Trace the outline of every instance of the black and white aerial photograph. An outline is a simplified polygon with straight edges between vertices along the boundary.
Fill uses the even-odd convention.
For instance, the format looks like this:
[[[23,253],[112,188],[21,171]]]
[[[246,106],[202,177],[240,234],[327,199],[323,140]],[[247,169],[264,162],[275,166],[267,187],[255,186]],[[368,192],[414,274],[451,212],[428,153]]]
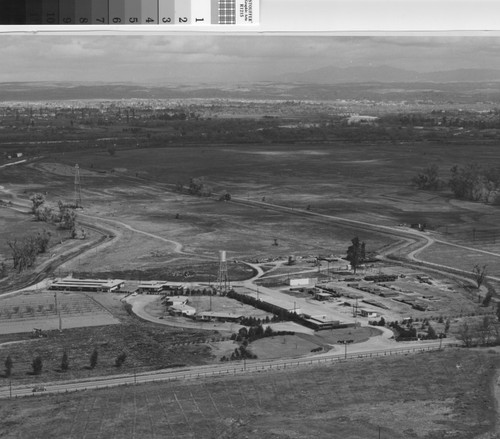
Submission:
[[[0,35],[0,427],[0,437],[22,439],[495,439],[500,431],[500,37],[461,35],[264,35],[211,33],[167,35]]]

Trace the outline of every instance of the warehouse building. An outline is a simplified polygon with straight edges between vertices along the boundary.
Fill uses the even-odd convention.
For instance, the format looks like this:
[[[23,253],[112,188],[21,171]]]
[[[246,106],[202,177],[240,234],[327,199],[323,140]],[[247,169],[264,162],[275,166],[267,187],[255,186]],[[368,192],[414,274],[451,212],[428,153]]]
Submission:
[[[50,290],[67,291],[97,292],[112,292],[117,291],[124,287],[125,283],[123,280],[108,280],[86,279],[77,279],[70,277],[58,279],[53,282],[49,288]]]

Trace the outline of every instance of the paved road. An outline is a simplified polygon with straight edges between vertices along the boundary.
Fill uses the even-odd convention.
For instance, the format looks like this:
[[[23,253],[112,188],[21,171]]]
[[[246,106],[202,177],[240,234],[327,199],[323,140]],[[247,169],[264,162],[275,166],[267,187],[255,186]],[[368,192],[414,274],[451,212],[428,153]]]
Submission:
[[[195,379],[251,373],[262,373],[266,371],[287,369],[295,367],[328,364],[344,360],[354,360],[407,353],[415,353],[428,350],[435,350],[457,343],[452,340],[399,343],[395,346],[390,348],[384,347],[374,349],[364,342],[358,345],[348,345],[346,354],[344,346],[326,353],[313,356],[272,360],[252,360],[229,362],[211,365],[169,369],[133,374],[106,376],[77,380],[47,383],[43,384],[45,391],[33,392],[35,385],[7,386],[0,387],[0,399],[52,393],[61,393],[126,385],[162,381]]]
[[[500,258],[500,253],[492,252],[436,239],[427,233],[405,227],[379,225],[357,220],[351,219],[309,211],[301,210],[259,201],[251,201],[241,198],[233,197],[232,201],[247,205],[282,211],[298,215],[306,216],[306,215],[324,218],[336,222],[365,228],[372,231],[376,231],[403,239],[406,243],[397,243],[381,252],[384,256],[395,252],[395,248],[402,249],[402,248],[417,245],[417,247],[408,253],[407,257],[411,260],[416,262],[420,262],[438,269],[451,270],[458,270],[454,267],[447,266],[443,264],[431,263],[417,257],[417,255],[435,243],[451,246],[473,252],[495,256]],[[488,279],[500,281],[500,277],[487,276]],[[465,274],[472,274],[472,272],[461,271]]]

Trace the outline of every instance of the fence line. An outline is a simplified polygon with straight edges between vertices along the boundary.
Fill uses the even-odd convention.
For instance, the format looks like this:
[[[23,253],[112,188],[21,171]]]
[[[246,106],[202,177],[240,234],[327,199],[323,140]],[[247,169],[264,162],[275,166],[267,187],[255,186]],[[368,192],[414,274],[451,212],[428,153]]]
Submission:
[[[61,393],[75,392],[85,390],[95,390],[113,387],[126,386],[138,384],[173,381],[182,379],[187,380],[200,379],[209,377],[234,375],[246,373],[271,371],[304,366],[323,365],[339,363],[344,363],[349,361],[391,356],[398,355],[404,355],[442,350],[446,348],[456,347],[460,344],[447,344],[440,346],[394,348],[382,351],[374,351],[340,354],[335,356],[327,357],[296,359],[279,363],[271,362],[268,364],[262,364],[253,365],[246,362],[230,367],[207,371],[194,371],[191,373],[185,373],[181,375],[167,376],[159,376],[162,372],[156,374],[134,375],[123,377],[126,381],[114,384],[110,383],[102,384],[96,383],[96,385],[90,387],[88,382],[84,388],[76,389],[71,389],[49,390],[45,393],[32,393],[24,395],[13,394],[12,396],[16,398],[21,397],[40,396]]]

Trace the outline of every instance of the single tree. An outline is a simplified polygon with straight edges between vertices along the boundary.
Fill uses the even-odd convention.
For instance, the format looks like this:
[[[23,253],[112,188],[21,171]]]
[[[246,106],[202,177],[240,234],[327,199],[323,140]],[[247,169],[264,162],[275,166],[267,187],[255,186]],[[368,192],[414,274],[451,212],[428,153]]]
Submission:
[[[458,333],[457,338],[462,341],[462,342],[465,347],[471,347],[473,344],[474,336],[475,336],[473,327],[472,326],[468,321],[464,321],[460,326],[458,329]]]
[[[63,371],[67,371],[69,368],[69,359],[66,351],[64,351],[62,356],[61,363],[61,370]]]
[[[488,291],[483,300],[482,305],[483,307],[487,307],[490,306],[493,295],[491,291]]]
[[[475,282],[476,280],[477,288],[479,289],[483,283],[487,273],[487,265],[483,265],[482,267],[478,264],[477,264],[473,267],[472,271],[474,278]]]
[[[352,245],[348,247],[346,259],[350,262],[352,269],[353,267],[354,274],[356,274],[357,268],[365,257],[365,243],[360,241],[358,237],[354,237],[351,241]]]
[[[500,187],[500,167],[491,167],[493,168],[486,169],[484,173],[484,189],[485,193],[484,196],[484,200],[487,204],[490,200],[491,196],[499,191]]]
[[[110,145],[107,149],[108,153],[110,156],[114,156],[116,153],[116,145]]]
[[[447,319],[445,323],[444,332],[447,333],[449,332],[451,324],[451,320],[449,319]]]
[[[125,352],[121,352],[123,353],[119,354],[115,360],[115,366],[119,368],[120,367],[122,366],[125,361],[127,356]]]
[[[434,164],[418,173],[412,180],[412,182],[418,189],[425,190],[436,190],[440,188],[441,182],[439,178],[439,170],[438,166]]]
[[[491,320],[489,316],[484,316],[482,320],[478,324],[476,329],[479,343],[480,345],[485,346],[490,344],[493,333],[493,325]]]
[[[44,195],[40,193],[35,193],[29,198],[32,202],[32,207],[31,207],[33,215],[34,214],[36,214],[37,210],[44,204],[46,200]]]
[[[5,375],[6,377],[10,377],[12,372],[13,363],[12,359],[10,355],[8,355],[6,359],[4,364],[5,366]]]
[[[98,359],[98,352],[95,348],[90,357],[90,368],[93,369],[96,367]]]
[[[34,375],[38,375],[41,374],[43,366],[42,358],[39,356],[38,356],[33,359],[32,364],[33,373]]]
[[[44,229],[43,232],[39,232],[36,236],[36,243],[38,247],[38,252],[41,253],[45,253],[47,250],[50,242],[51,234],[51,233]]]
[[[6,263],[2,261],[0,264],[0,279],[6,277],[7,277],[8,273],[8,268]]]
[[[427,334],[429,339],[436,339],[437,337],[436,331],[434,329],[430,324],[428,327]]]
[[[61,228],[66,230],[70,230],[70,231],[74,229],[76,224],[77,215],[75,211],[66,207],[64,207],[60,212],[60,226]]]

